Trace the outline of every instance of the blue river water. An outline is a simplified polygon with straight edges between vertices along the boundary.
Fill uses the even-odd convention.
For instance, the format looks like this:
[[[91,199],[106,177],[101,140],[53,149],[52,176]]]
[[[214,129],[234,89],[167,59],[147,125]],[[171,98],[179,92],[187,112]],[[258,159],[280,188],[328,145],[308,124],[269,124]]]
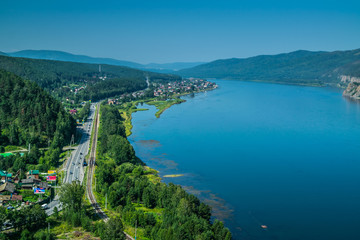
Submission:
[[[148,165],[160,171],[160,176],[171,174],[184,174],[175,178],[163,178],[164,182],[179,184],[213,207],[213,216],[224,221],[225,225],[232,231],[234,239],[257,240],[360,240],[360,104],[344,98],[339,89],[296,86],[222,80],[215,80],[220,87],[215,90],[184,97],[187,102],[170,107],[158,119],[153,115],[156,111],[153,106],[140,106],[151,110],[133,113],[133,133],[129,138],[138,156]]]

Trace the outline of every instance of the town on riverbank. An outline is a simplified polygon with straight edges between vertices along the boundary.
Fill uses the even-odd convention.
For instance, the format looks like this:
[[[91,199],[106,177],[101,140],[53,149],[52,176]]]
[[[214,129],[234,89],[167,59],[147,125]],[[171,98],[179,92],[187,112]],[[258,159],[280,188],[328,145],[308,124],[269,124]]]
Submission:
[[[147,100],[152,98],[155,100],[166,100],[188,94],[216,89],[218,86],[216,83],[208,81],[204,79],[194,78],[189,78],[176,81],[156,81],[150,82],[148,88],[144,90],[137,91],[132,93],[126,93],[116,97],[108,99],[108,104],[114,104],[116,105],[133,100]]]

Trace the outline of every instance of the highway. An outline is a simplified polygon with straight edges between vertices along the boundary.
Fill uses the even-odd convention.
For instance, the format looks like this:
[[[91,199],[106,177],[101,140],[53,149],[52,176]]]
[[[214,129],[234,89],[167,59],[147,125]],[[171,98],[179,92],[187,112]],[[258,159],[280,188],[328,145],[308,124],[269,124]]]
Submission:
[[[79,130],[82,132],[82,137],[78,146],[76,150],[74,150],[65,167],[66,174],[63,183],[70,183],[77,180],[82,183],[84,179],[84,173],[83,164],[84,158],[89,152],[91,133],[94,124],[93,146],[89,155],[88,167],[88,171],[86,189],[86,195],[95,211],[103,221],[107,222],[109,218],[102,210],[96,200],[94,195],[92,191],[92,185],[94,174],[94,169],[96,157],[97,136],[98,132],[99,122],[99,115],[95,116],[96,112],[95,103],[91,104],[89,116],[83,127]],[[46,209],[47,215],[52,215],[55,205],[60,211],[62,208],[58,199],[59,197],[57,194],[55,198],[51,203],[48,204],[48,209]],[[134,238],[125,232],[124,233],[126,240],[135,240]]]
[[[79,128],[78,130],[82,136],[79,144],[76,148],[72,153],[69,159],[66,164],[64,171],[66,176],[63,178],[63,183],[70,183],[77,180],[82,183],[84,178],[84,169],[83,164],[85,156],[88,154],[90,145],[91,132],[94,118],[95,114],[95,103],[91,104],[89,116],[85,123],[83,127]],[[48,208],[46,210],[47,215],[52,215],[55,205],[60,211],[61,209],[58,195],[56,195],[54,199],[48,204]]]

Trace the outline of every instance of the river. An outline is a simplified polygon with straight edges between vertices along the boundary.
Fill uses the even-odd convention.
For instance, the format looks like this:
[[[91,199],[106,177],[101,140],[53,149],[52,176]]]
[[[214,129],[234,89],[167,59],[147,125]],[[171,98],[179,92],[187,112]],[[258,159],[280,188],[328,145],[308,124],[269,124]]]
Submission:
[[[234,239],[253,240],[360,240],[360,219],[360,105],[343,97],[340,90],[335,89],[223,80],[215,80],[220,87],[216,90],[184,97],[187,102],[170,107],[158,119],[153,115],[156,111],[153,106],[145,106],[151,110],[133,113],[133,133],[129,138],[138,156],[148,165],[160,171],[160,176],[171,174],[184,174],[176,178],[163,178],[164,182],[179,184],[213,207],[213,215],[224,221],[233,233]]]

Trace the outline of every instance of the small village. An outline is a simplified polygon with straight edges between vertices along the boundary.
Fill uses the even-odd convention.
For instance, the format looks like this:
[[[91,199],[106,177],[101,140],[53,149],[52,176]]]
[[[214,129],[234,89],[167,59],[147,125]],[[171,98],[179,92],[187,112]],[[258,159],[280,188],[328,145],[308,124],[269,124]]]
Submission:
[[[57,171],[51,170],[46,173],[40,173],[39,170],[31,170],[23,174],[20,170],[14,174],[6,171],[0,170],[0,207],[5,207],[8,209],[16,209],[20,207],[30,205],[39,204],[46,208],[43,204],[49,201],[52,194],[51,190],[56,184],[57,177],[55,172]]]
[[[180,94],[196,92],[208,90],[212,89],[217,88],[216,84],[203,79],[190,78],[188,79],[183,79],[183,80],[179,82],[179,81],[170,82],[166,84],[157,83],[153,83],[154,88],[155,86],[154,92],[154,96],[170,96],[174,94]]]
[[[118,98],[114,98],[108,99],[108,105],[115,104],[121,104],[124,100],[129,99],[141,99],[148,94],[145,92],[151,90],[150,97],[154,97],[167,98],[172,97],[178,95],[183,95],[202,91],[211,90],[217,88],[218,86],[217,84],[203,79],[193,78],[188,78],[181,81],[174,81],[167,83],[151,83],[151,86],[146,90],[137,91],[130,94],[123,94]]]

